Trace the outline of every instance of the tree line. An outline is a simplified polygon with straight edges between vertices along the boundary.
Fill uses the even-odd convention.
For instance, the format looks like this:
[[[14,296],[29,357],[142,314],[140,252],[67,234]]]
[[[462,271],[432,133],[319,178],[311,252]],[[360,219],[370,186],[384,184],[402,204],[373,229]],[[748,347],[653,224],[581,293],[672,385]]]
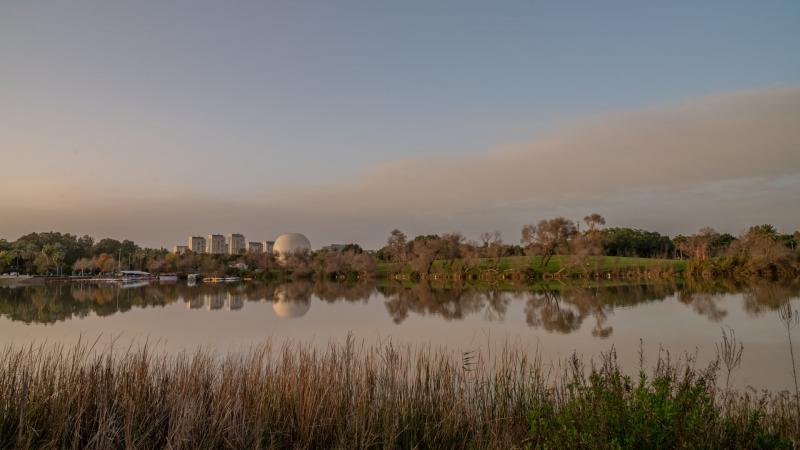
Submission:
[[[22,274],[55,275],[93,275],[114,273],[122,269],[142,270],[157,273],[246,274],[273,277],[289,276],[307,278],[316,275],[335,278],[346,278],[376,275],[379,266],[390,266],[393,271],[405,270],[418,276],[431,274],[436,263],[439,269],[452,273],[496,266],[504,258],[516,256],[539,256],[539,264],[545,268],[558,254],[560,270],[569,269],[583,271],[597,270],[598,257],[618,256],[688,260],[687,272],[698,275],[750,275],[781,276],[800,273],[799,241],[800,231],[789,234],[780,233],[771,225],[758,225],[737,236],[704,228],[693,234],[670,237],[653,231],[624,227],[605,227],[606,219],[597,213],[588,215],[579,223],[561,216],[522,226],[519,244],[506,244],[498,231],[480,233],[479,240],[469,240],[461,233],[419,235],[411,239],[399,229],[392,230],[385,245],[374,252],[367,252],[355,243],[340,250],[326,249],[283,256],[280,260],[270,254],[217,255],[188,253],[177,255],[162,249],[143,248],[132,241],[107,238],[96,241],[90,236],[53,232],[27,234],[12,242],[0,239],[0,273],[15,272]]]
[[[697,275],[748,275],[781,276],[800,273],[800,230],[788,235],[780,233],[770,224],[753,226],[739,236],[718,232],[712,228],[703,228],[694,234],[670,237],[657,232],[625,227],[605,227],[606,221],[602,215],[596,213],[585,216],[580,223],[561,216],[522,226],[520,244],[505,244],[499,231],[481,233],[479,242],[467,240],[461,233],[449,233],[441,235],[420,235],[410,240],[402,231],[396,229],[391,232],[386,245],[376,252],[377,259],[409,267],[414,274],[430,274],[435,261],[442,261],[446,272],[463,271],[506,257],[526,255],[540,257],[540,266],[547,266],[555,255],[559,255],[561,268],[588,271],[593,270],[602,256],[615,256],[689,260],[688,272]]]
[[[86,235],[80,237],[69,233],[44,232],[27,234],[12,242],[0,238],[0,273],[13,272],[24,274],[55,275],[68,275],[76,272],[95,273],[108,273],[127,268],[145,268],[152,260],[162,257],[168,252],[164,249],[143,248],[129,240],[118,241],[107,237],[96,242],[93,237]]]

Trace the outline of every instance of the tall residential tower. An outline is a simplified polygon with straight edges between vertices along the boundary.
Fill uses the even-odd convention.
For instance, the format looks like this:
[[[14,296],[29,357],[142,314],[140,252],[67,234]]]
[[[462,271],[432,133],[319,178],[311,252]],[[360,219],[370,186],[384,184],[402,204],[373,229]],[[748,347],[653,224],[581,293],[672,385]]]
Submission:
[[[228,235],[227,242],[228,250],[229,254],[234,255],[244,254],[246,250],[246,242],[245,237],[241,234],[236,233]]]
[[[187,249],[195,253],[206,253],[206,239],[201,236],[190,236],[187,241]]]
[[[207,239],[207,253],[214,254],[223,254],[227,253],[226,249],[227,249],[226,239],[224,235],[216,234],[210,234]]]

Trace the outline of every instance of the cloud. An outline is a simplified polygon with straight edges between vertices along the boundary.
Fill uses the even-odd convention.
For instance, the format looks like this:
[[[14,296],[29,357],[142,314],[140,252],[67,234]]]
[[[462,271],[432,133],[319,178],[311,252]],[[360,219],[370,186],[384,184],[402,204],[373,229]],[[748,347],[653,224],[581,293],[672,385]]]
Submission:
[[[126,199],[120,194],[68,196],[60,209],[44,205],[35,215],[29,210],[13,220],[0,216],[0,228],[39,228],[50,220],[54,229],[76,210],[87,219],[70,222],[75,226],[91,222],[93,217],[112,217],[107,225],[112,228],[114,214],[122,214],[126,223],[140,226],[123,227],[140,240],[159,243],[158,230],[174,241],[177,230],[201,230],[240,231],[267,234],[289,229],[305,230],[317,244],[335,241],[356,241],[371,246],[379,245],[391,228],[402,227],[412,234],[458,230],[474,235],[482,230],[501,229],[509,242],[517,240],[519,227],[526,223],[557,214],[577,218],[594,211],[604,213],[613,224],[643,226],[669,233],[690,232],[706,224],[733,233],[752,223],[771,222],[788,229],[800,225],[800,89],[796,86],[739,92],[703,97],[664,107],[610,114],[548,133],[523,144],[510,145],[471,157],[436,156],[382,163],[343,183],[319,186],[293,186],[242,193],[235,202],[206,195],[181,198]],[[17,208],[36,206],[41,192],[29,195]],[[0,201],[11,205],[15,202],[6,194]],[[103,198],[93,207],[92,198]]]
[[[666,107],[612,114],[554,132],[530,142],[465,159],[437,157],[383,164],[344,185],[305,190],[287,195],[283,206],[312,204],[326,213],[346,211],[354,217],[386,217],[386,224],[398,223],[441,231],[444,226],[476,233],[482,227],[518,229],[523,223],[555,214],[580,215],[593,210],[614,210],[616,224],[637,223],[639,214],[661,215],[671,226],[665,231],[689,231],[699,223],[727,227],[734,215],[765,221],[788,217],[800,218],[800,202],[792,202],[800,192],[800,109],[800,87],[788,87],[705,97]],[[771,211],[757,206],[766,199],[781,200]],[[690,211],[697,216],[676,221],[671,216]],[[753,218],[745,208],[757,209],[760,216]],[[745,187],[735,185],[736,180],[749,180]],[[745,226],[739,222],[731,228]]]

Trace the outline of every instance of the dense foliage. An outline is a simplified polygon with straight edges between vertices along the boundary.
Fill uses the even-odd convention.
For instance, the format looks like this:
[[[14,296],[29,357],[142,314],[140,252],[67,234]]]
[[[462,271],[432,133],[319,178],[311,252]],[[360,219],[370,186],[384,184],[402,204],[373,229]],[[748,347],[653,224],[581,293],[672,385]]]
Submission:
[[[675,252],[675,246],[672,240],[667,236],[661,235],[660,233],[630,228],[609,228],[603,230],[603,246],[604,254],[610,256],[632,256],[652,258],[668,258],[673,256]]]

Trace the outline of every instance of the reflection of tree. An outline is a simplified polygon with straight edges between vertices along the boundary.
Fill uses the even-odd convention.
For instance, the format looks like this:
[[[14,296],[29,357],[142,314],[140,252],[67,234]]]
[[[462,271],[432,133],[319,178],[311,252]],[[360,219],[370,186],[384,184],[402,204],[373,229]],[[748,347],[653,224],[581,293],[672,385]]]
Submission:
[[[538,328],[543,328],[547,331],[557,331],[563,333],[569,333],[579,328],[585,316],[581,314],[568,304],[564,304],[559,293],[555,291],[544,291],[546,292],[532,294],[525,307],[526,321],[530,326]]]
[[[313,285],[313,293],[322,301],[332,303],[339,301],[354,302],[360,301],[367,302],[372,294],[375,290],[375,285],[372,281],[365,280],[361,282],[337,282],[326,280],[317,283]]]
[[[640,294],[637,289],[627,289],[622,291],[618,288],[588,288],[565,286],[558,290],[533,292],[526,305],[525,311],[527,323],[534,327],[541,327],[547,331],[554,331],[562,333],[569,333],[578,330],[586,317],[592,316],[595,320],[595,325],[592,331],[592,335],[603,338],[610,336],[614,328],[606,325],[608,313],[612,310],[615,303],[621,300],[625,303],[630,302],[631,295],[622,295],[627,293]],[[642,296],[637,294],[632,301],[639,302]]]
[[[123,289],[116,285],[47,284],[39,286],[29,286],[22,288],[0,288],[0,314],[13,320],[28,323],[53,323],[76,317],[85,317],[92,312],[99,316],[105,316],[129,310],[133,307],[163,306],[175,300],[150,287]]]
[[[187,308],[232,309],[246,308],[247,301],[256,301],[310,304],[312,296],[326,303],[347,302],[366,302],[376,293],[385,297],[385,307],[395,323],[401,323],[411,314],[436,316],[448,320],[461,320],[470,315],[479,314],[486,320],[503,320],[514,297],[522,297],[525,302],[525,319],[529,325],[551,332],[568,333],[578,330],[590,316],[595,324],[591,334],[600,338],[612,335],[613,329],[608,323],[608,316],[614,308],[661,300],[677,294],[678,300],[709,320],[720,321],[728,314],[722,303],[726,293],[742,293],[743,309],[752,316],[775,310],[800,294],[800,284],[792,284],[757,281],[749,285],[739,285],[732,282],[715,280],[710,283],[689,282],[679,287],[672,283],[662,283],[643,285],[604,285],[584,286],[564,285],[552,290],[534,289],[524,284],[489,288],[460,283],[431,285],[428,281],[412,284],[382,284],[378,286],[373,282],[300,281],[282,284],[253,283],[188,286],[184,284],[150,285],[125,289],[115,284],[47,284],[20,288],[0,287],[0,315],[15,321],[30,323],[51,323],[90,315],[106,316],[138,308],[161,307],[178,301],[186,304]]]
[[[586,318],[590,316],[594,319],[593,336],[604,338],[613,334],[613,327],[607,325],[608,315],[615,307],[636,305],[644,302],[659,301],[674,293],[676,287],[668,282],[648,285],[586,286],[581,287],[565,285],[553,290],[537,290],[530,293],[525,307],[526,321],[532,327],[540,327],[549,332],[571,333],[579,329]]]
[[[742,284],[732,280],[722,279],[705,282],[690,281],[679,294],[679,299],[683,304],[691,305],[694,311],[714,321],[719,321],[728,314],[719,304],[725,294],[741,294],[743,298],[743,308],[750,316],[757,316],[769,311],[776,310],[793,298],[800,296],[800,285],[796,283],[785,283],[756,279],[750,280],[749,284]]]
[[[759,279],[750,284],[744,291],[744,308],[751,316],[757,316],[769,311],[774,311],[780,308],[787,303],[793,298],[800,296],[800,284],[789,284],[785,283],[771,282]]]
[[[694,312],[709,319],[713,322],[719,322],[729,313],[719,304],[723,302],[724,295],[730,293],[741,292],[744,288],[734,280],[728,279],[715,279],[707,280],[703,279],[689,278],[678,293],[678,300],[682,303],[691,307]]]
[[[721,294],[701,293],[694,293],[687,291],[682,291],[678,297],[680,302],[691,306],[695,313],[705,317],[714,322],[719,322],[727,315],[727,311],[718,305],[722,298]]]
[[[433,288],[425,281],[408,286],[394,285],[379,289],[386,296],[385,305],[395,323],[401,323],[407,318],[410,312],[421,315],[436,315],[448,320],[460,320],[468,315],[485,310],[485,318],[502,318],[505,313],[509,300],[503,297],[502,292],[490,290],[481,291],[471,287],[465,288],[461,285],[456,285],[449,288]]]

